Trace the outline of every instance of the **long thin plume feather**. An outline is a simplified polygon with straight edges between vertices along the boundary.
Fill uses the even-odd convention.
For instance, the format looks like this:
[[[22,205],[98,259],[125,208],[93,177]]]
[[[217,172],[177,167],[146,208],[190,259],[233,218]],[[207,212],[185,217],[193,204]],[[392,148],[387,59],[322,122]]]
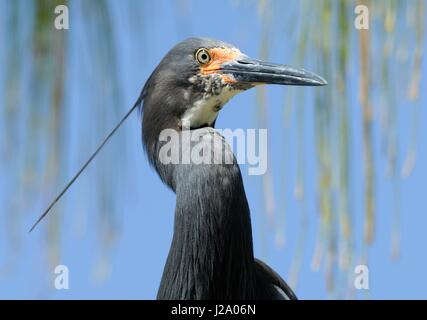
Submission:
[[[107,136],[95,151],[81,168],[58,195],[34,224],[29,231],[29,232],[33,231],[36,226],[42,221],[52,208],[61,198],[69,188],[77,179],[80,175],[97,155],[107,142],[115,133],[124,122],[130,115],[142,102],[143,96],[141,95],[133,106],[125,115],[121,120]]]

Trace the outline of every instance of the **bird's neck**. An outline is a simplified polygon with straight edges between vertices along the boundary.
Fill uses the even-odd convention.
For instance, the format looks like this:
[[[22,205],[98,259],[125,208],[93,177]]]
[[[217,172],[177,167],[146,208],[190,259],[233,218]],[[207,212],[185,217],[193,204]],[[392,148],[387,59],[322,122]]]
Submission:
[[[175,189],[177,196],[173,239],[158,294],[158,298],[163,299],[248,299],[255,297],[255,284],[254,263],[250,214],[239,168],[237,163],[225,165],[192,165],[175,167],[174,173]]]

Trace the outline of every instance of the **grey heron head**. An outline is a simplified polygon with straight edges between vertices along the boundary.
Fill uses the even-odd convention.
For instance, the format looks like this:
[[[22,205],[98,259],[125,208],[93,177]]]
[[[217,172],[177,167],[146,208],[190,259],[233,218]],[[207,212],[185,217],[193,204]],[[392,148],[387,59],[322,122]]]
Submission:
[[[143,115],[142,122],[142,134],[144,146],[151,164],[156,162],[156,149],[160,133],[165,129],[181,130],[185,127],[191,129],[213,126],[220,110],[229,99],[240,92],[262,84],[270,84],[308,86],[321,86],[327,84],[326,80],[316,74],[300,69],[293,68],[285,65],[270,63],[250,58],[235,47],[221,41],[203,38],[190,38],[179,43],[166,54],[147,81],[138,99],[134,105],[103,141],[93,154],[33,225],[30,231],[44,218],[96,156],[106,143],[134,110],[138,106]]]
[[[271,84],[305,86],[321,86],[327,84],[326,80],[314,73],[284,65],[272,63],[250,58],[235,47],[221,41],[203,38],[189,38],[179,43],[166,54],[148,80],[139,99],[143,105],[141,109],[143,116],[143,140],[146,147],[150,148],[150,144],[157,138],[160,130],[167,128],[181,129],[186,126],[192,129],[207,126],[213,126],[220,110],[229,99],[238,93],[260,84]]]

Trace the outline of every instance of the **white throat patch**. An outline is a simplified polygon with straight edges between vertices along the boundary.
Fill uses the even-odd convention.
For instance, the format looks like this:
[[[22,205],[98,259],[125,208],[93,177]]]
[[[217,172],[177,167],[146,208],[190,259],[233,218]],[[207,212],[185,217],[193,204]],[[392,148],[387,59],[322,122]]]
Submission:
[[[232,97],[240,92],[239,90],[231,89],[228,87],[224,87],[218,95],[205,94],[202,99],[195,102],[192,107],[187,110],[181,118],[183,125],[188,126],[195,128],[199,127],[203,125],[212,125],[216,119],[220,110]]]

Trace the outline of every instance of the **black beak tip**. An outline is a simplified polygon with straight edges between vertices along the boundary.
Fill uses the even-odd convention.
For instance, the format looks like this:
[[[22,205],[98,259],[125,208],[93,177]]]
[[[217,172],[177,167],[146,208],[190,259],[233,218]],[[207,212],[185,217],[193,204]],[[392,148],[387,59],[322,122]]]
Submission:
[[[328,85],[328,84],[327,80],[322,77],[317,75],[316,78],[316,82],[315,82],[316,84],[314,85],[319,86],[324,86]]]
[[[302,78],[305,79],[305,80],[307,84],[305,85],[318,86],[323,86],[328,85],[328,83],[326,79],[315,73],[309,71],[303,70],[303,74]]]

